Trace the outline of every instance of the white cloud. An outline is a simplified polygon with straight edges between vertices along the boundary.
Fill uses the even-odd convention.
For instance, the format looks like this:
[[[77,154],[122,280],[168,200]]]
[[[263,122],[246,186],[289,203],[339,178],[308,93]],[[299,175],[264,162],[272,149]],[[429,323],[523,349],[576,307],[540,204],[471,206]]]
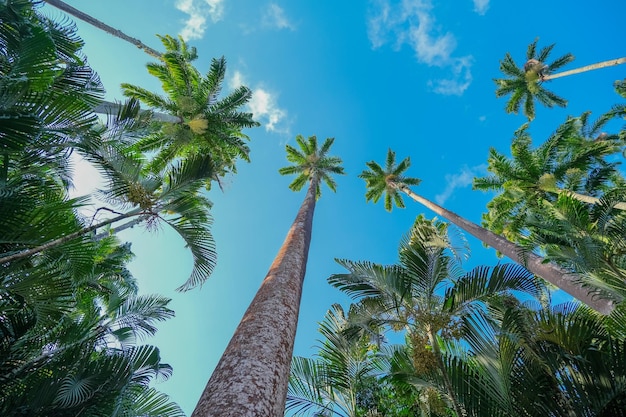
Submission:
[[[252,89],[252,97],[247,105],[249,111],[253,113],[254,119],[260,122],[264,127],[266,131],[288,135],[290,131],[287,116],[287,111],[278,106],[277,101],[276,94],[263,87],[259,86]],[[228,82],[230,88],[237,88],[238,86],[245,85],[249,86],[241,72],[236,71]]]
[[[262,22],[263,26],[268,27],[279,29],[284,29],[295,30],[295,26],[287,17],[284,11],[281,7],[274,3],[270,3],[264,11],[263,13]]]
[[[473,179],[476,175],[483,175],[487,169],[485,163],[474,167],[469,167],[465,166],[461,168],[461,172],[456,174],[447,174],[445,177],[446,183],[446,187],[443,192],[435,196],[435,200],[437,204],[442,205],[450,198],[456,189],[471,186]]]
[[[180,35],[186,40],[202,38],[207,26],[207,19],[211,19],[212,22],[216,22],[222,19],[224,10],[223,3],[224,0],[177,0],[175,4],[176,8],[184,13],[189,15],[182,30],[180,31]]]
[[[460,95],[468,88],[472,80],[471,72],[472,56],[452,56],[457,45],[455,36],[449,32],[442,33],[432,12],[432,6],[430,0],[377,0],[368,23],[368,35],[374,49],[392,41],[397,48],[407,43],[414,51],[418,62],[433,67],[438,67],[447,70],[448,76],[442,79],[430,80],[428,84],[432,87],[434,92],[447,95]]]
[[[488,9],[489,7],[489,0],[473,0],[474,6],[474,11],[480,15],[484,15]]]

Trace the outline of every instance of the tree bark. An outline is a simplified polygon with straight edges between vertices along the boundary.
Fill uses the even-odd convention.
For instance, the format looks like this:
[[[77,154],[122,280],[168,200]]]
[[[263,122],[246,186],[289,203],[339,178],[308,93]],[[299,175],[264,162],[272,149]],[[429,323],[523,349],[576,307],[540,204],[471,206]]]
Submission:
[[[75,8],[67,4],[60,0],[43,0],[46,2],[54,7],[55,7],[106,32],[110,34],[134,45],[148,54],[158,59],[161,59],[161,53],[146,45],[139,40],[131,37],[121,31],[110,26]]]
[[[191,417],[283,417],[303,283],[311,238],[317,180],[313,179],[310,183],[305,199],[286,237],[259,290],[250,305],[206,386]]]
[[[500,252],[522,266],[535,275],[540,277],[551,283],[600,313],[607,315],[615,308],[611,300],[600,299],[589,294],[588,290],[575,282],[576,275],[567,271],[552,263],[544,263],[544,259],[532,252],[526,251],[516,244],[482,227],[477,225],[446,209],[414,193],[405,184],[392,184],[398,189],[417,202],[423,205],[431,210]]]
[[[626,63],[626,57],[622,57],[622,58],[605,61],[598,63],[566,71],[550,75],[546,75],[541,78],[544,81],[550,80],[562,77],[593,70],[621,64]]]

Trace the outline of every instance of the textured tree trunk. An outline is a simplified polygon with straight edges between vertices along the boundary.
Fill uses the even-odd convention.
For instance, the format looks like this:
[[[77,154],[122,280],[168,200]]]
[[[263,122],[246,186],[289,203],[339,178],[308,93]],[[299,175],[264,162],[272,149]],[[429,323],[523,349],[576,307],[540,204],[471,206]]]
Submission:
[[[60,0],[43,0],[46,2],[54,7],[55,7],[106,32],[130,43],[141,49],[148,54],[158,59],[161,59],[161,54],[157,51],[141,42],[140,40],[131,37],[125,34],[121,31],[112,27],[69,5]]]
[[[477,225],[438,205],[414,193],[405,184],[393,184],[396,188],[403,192],[415,201],[423,205],[454,224],[500,252],[522,266],[535,275],[540,277],[551,283],[600,313],[607,315],[615,308],[610,300],[596,298],[589,294],[587,290],[575,282],[576,275],[568,272],[553,263],[544,263],[544,258],[528,251],[524,251],[521,247],[505,238]]]
[[[285,239],[260,288],[241,321],[205,388],[191,417],[283,417],[303,283],[312,231],[312,223],[315,206],[315,192],[317,180],[313,180],[310,184],[304,201]]]
[[[607,67],[621,64],[626,63],[626,57],[622,57],[622,58],[605,61],[598,63],[566,71],[554,74],[542,76],[542,80],[546,81],[562,77],[584,72]]]

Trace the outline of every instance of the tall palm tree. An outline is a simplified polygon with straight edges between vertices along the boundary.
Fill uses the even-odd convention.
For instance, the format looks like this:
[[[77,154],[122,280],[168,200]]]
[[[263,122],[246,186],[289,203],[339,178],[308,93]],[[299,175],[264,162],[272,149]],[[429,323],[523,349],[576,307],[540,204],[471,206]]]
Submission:
[[[330,174],[344,174],[340,158],[327,155],[334,140],[328,137],[320,148],[314,135],[306,139],[298,134],[296,141],[300,149],[287,145],[287,158],[293,165],[279,169],[281,174],[297,174],[296,178],[290,185],[291,190],[298,191],[308,183],[306,196],[281,248],[259,290],[250,305],[206,386],[192,415],[196,417],[219,416],[259,416],[278,417],[283,416],[303,282],[305,273],[312,230],[312,223],[316,200],[320,193],[321,182],[325,182],[331,190],[335,191],[336,185]]]
[[[532,273],[542,278],[598,311],[604,314],[609,314],[614,308],[610,301],[598,299],[578,282],[581,278],[562,268],[552,263],[546,263],[543,258],[484,228],[412,192],[407,184],[418,184],[420,179],[407,177],[402,174],[410,167],[410,157],[406,158],[396,166],[395,159],[395,153],[389,148],[384,169],[374,161],[366,163],[369,170],[363,171],[359,176],[366,181],[367,189],[366,200],[376,202],[385,194],[385,202],[395,201],[400,207],[404,206],[400,191],[414,200],[477,238],[487,245],[492,247],[517,263],[524,266]],[[391,205],[387,205],[386,209],[391,210]]]
[[[212,60],[209,72],[204,76],[191,64],[197,57],[196,49],[187,45],[182,39],[176,39],[170,36],[159,36],[166,50],[161,62],[147,64],[148,72],[160,81],[166,94],[162,96],[138,86],[122,83],[122,90],[126,96],[137,100],[153,109],[160,110],[180,119],[179,123],[164,123],[161,128],[139,140],[135,146],[143,152],[156,152],[149,166],[153,170],[160,170],[177,158],[203,154],[210,155],[216,170],[214,179],[219,182],[219,177],[231,172],[236,172],[236,159],[242,159],[249,162],[249,149],[245,141],[249,139],[242,129],[260,126],[253,119],[251,113],[239,110],[251,99],[252,93],[248,87],[241,86],[224,96],[220,97],[226,72],[226,61],[224,57]]]
[[[430,221],[419,215],[409,235],[401,242],[399,252],[399,264],[387,266],[365,262],[339,261],[350,273],[332,275],[328,282],[359,301],[360,309],[377,324],[389,326],[394,330],[405,330],[412,354],[416,376],[423,379],[425,385],[438,388],[457,417],[465,415],[462,405],[459,401],[446,367],[442,346],[451,341],[463,337],[462,330],[465,318],[469,313],[482,314],[492,298],[521,292],[536,298],[541,292],[541,287],[528,271],[518,265],[500,265],[494,268],[478,267],[469,272],[464,272],[461,267],[462,251],[454,247],[448,233],[447,224],[439,221]]]
[[[152,56],[159,59],[161,58],[161,54],[157,51],[135,38],[129,36],[119,30],[114,28],[75,8],[60,0],[43,0],[53,6],[79,19],[84,21],[109,34],[132,44]]]
[[[522,105],[524,113],[530,121],[535,118],[535,100],[548,107],[558,106],[566,107],[567,101],[543,87],[542,82],[582,72],[620,64],[626,63],[626,57],[602,62],[572,70],[554,74],[555,71],[574,60],[574,56],[568,53],[547,64],[548,57],[555,44],[545,47],[537,51],[537,39],[527,47],[525,64],[521,67],[516,64],[510,54],[507,52],[504,59],[500,62],[500,69],[507,78],[493,79],[497,86],[496,97],[511,95],[506,105],[506,113],[517,113]]]

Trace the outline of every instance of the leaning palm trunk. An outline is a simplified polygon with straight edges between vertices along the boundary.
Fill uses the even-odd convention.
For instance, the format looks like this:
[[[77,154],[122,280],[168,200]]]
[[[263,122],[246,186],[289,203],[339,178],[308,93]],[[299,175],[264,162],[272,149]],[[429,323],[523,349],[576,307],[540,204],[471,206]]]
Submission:
[[[567,190],[561,189],[556,189],[553,191],[559,194],[563,194],[569,196],[574,199],[584,203],[593,204],[597,204],[601,201],[599,198],[582,194]],[[626,203],[622,202],[619,202],[615,204],[614,203],[613,208],[620,210],[626,210]]]
[[[544,263],[545,259],[532,252],[526,251],[519,246],[503,237],[475,224],[444,208],[414,193],[405,184],[392,184],[398,189],[417,202],[423,205],[439,215],[447,219],[454,224],[524,267],[530,272],[546,280],[600,313],[607,315],[611,313],[614,308],[613,303],[609,300],[595,298],[584,288],[575,282],[575,274],[569,272],[552,263]]]
[[[544,75],[541,79],[545,81],[567,76],[588,71],[594,70],[626,63],[626,57],[622,57],[622,58],[605,61],[590,65],[558,73],[554,74]]]
[[[43,0],[47,3],[59,9],[104,31],[112,35],[128,42],[134,45],[153,57],[160,59],[161,55],[159,52],[141,42],[140,40],[131,37],[119,30],[114,28],[71,6],[59,0]]]
[[[123,106],[122,104],[105,101],[103,101],[92,110],[96,113],[103,114],[117,114]],[[151,116],[152,120],[159,122],[172,123],[182,123],[183,119],[180,117],[164,113],[156,112],[151,112]],[[140,110],[140,114],[150,112],[150,110]]]
[[[85,235],[98,229],[128,218],[145,214],[142,209],[136,209],[131,211],[103,221],[97,224],[87,227],[75,232],[30,249],[24,250],[20,252],[0,257],[0,264],[2,264],[25,258],[47,250],[52,249]]]
[[[191,417],[235,417],[283,417],[302,289],[312,231],[312,223],[315,206],[315,190],[319,180],[314,177],[311,181],[304,201],[286,237],[260,288],[241,321],[203,392]]]

